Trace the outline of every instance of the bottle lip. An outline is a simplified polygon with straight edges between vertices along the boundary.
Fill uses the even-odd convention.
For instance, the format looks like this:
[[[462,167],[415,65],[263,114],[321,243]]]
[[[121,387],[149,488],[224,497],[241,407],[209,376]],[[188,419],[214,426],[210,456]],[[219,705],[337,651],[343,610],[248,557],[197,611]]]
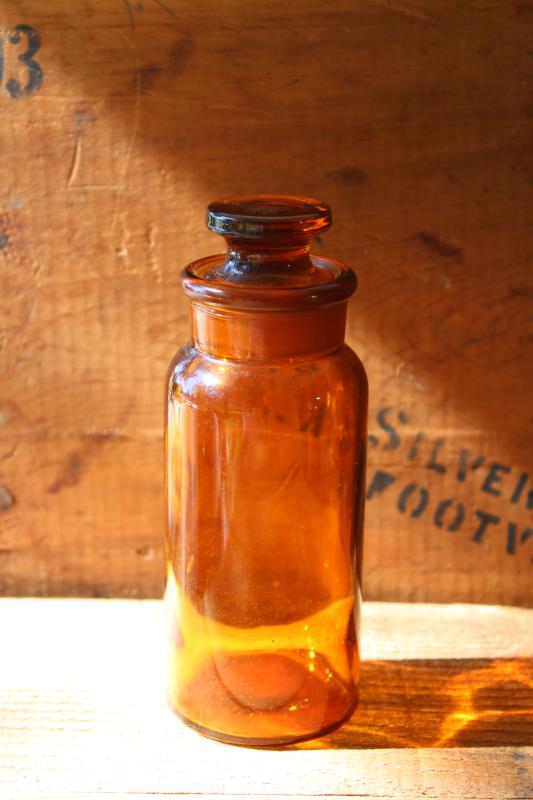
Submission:
[[[329,205],[316,199],[293,195],[260,195],[244,195],[221,198],[210,203],[207,212],[207,226],[213,232],[242,239],[285,239],[310,238],[326,231],[332,225],[332,214]]]
[[[229,282],[218,277],[215,269],[225,258],[225,254],[218,254],[194,261],[182,270],[180,277],[181,286],[186,295],[197,301],[238,309],[274,311],[279,310],[308,310],[318,306],[344,302],[357,290],[357,279],[353,270],[347,265],[334,259],[311,255],[312,265],[323,273],[327,272],[331,277],[327,280],[312,285],[290,286],[249,285]]]

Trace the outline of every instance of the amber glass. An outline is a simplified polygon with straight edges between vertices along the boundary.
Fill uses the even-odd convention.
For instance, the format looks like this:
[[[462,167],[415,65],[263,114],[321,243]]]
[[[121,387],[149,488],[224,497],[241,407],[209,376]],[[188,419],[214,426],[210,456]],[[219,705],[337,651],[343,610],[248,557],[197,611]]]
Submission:
[[[190,298],[192,338],[175,356],[169,371],[167,417],[167,600],[172,626],[169,689],[170,704],[185,722],[208,736],[242,745],[280,745],[318,736],[338,726],[353,713],[358,701],[359,655],[358,646],[367,400],[367,381],[361,361],[344,342],[347,301],[357,285],[352,270],[338,261],[309,255],[309,239],[330,227],[330,210],[325,204],[299,197],[263,196],[224,199],[209,206],[208,227],[226,237],[229,252],[192,263],[182,274],[182,286]]]

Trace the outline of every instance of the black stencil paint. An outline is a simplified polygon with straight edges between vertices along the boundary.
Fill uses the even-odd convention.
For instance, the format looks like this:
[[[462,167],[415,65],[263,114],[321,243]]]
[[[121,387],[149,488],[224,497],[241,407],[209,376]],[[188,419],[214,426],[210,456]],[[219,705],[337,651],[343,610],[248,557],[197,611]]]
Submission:
[[[533,509],[533,489],[529,488],[530,475],[523,471],[517,477],[513,477],[513,468],[495,460],[487,462],[485,456],[472,454],[465,448],[460,448],[456,455],[456,466],[443,456],[448,444],[442,436],[434,439],[422,430],[409,437],[409,447],[404,451],[401,446],[405,444],[402,427],[410,420],[406,413],[388,406],[379,410],[376,416],[377,424],[385,436],[373,434],[368,439],[376,450],[404,452],[406,462],[411,465],[419,458],[420,469],[418,483],[412,480],[405,484],[397,482],[397,475],[379,468],[370,476],[366,498],[369,501],[385,493],[393,493],[397,511],[414,519],[423,518],[430,520],[437,529],[451,533],[463,530],[468,532],[472,542],[480,545],[496,536],[505,536],[505,552],[512,557],[522,551],[525,544],[533,538],[533,527],[520,528],[517,522],[505,520],[505,507],[495,513],[481,507],[470,509],[461,499],[451,496],[441,499],[434,496],[435,476],[430,487],[424,485],[423,474],[432,473],[441,476],[448,475],[447,485],[455,479],[459,490],[467,480],[477,480],[479,499],[488,496],[498,498],[501,504],[510,503],[509,511],[516,509],[518,504],[528,510]]]
[[[4,40],[0,36],[0,86],[5,82],[5,90],[12,98],[17,99],[31,95],[38,91],[42,84],[43,78],[43,72],[41,66],[34,58],[41,46],[41,38],[39,32],[32,26],[25,24],[19,24],[10,30]],[[25,67],[26,77],[25,82],[21,82],[18,78],[6,76],[6,69],[7,45],[18,46],[21,42],[27,46],[16,58]]]

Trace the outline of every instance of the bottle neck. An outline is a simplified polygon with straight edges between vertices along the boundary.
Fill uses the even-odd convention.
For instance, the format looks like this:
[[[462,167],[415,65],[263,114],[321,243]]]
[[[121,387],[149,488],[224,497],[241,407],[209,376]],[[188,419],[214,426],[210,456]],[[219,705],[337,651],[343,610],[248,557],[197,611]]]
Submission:
[[[190,310],[192,333],[196,348],[209,356],[237,360],[267,361],[320,356],[338,349],[344,342],[346,322],[347,302],[342,302],[302,311],[247,311],[198,302],[192,302]]]
[[[282,243],[263,241],[253,241],[248,242],[226,236],[228,245],[226,260],[219,269],[220,275],[232,278],[236,280],[243,276],[271,276],[303,273],[313,268],[308,241],[294,242],[290,245]]]

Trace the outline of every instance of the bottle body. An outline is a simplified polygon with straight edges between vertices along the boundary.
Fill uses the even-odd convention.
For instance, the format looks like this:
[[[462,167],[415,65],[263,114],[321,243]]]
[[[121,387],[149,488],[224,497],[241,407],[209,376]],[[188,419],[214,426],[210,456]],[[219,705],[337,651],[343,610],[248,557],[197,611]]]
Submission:
[[[355,274],[346,264],[309,255],[309,238],[326,230],[332,222],[328,205],[306,198],[264,195],[224,199],[209,206],[208,227],[227,238],[229,252],[192,263],[182,274],[182,287],[191,300],[191,340],[175,357],[168,376],[166,443],[167,540],[167,601],[171,627],[168,694],[172,706],[187,724],[216,739],[243,745],[282,745],[320,735],[341,724],[357,706],[359,674],[358,620],[360,603],[367,404],[367,380],[361,361],[344,343],[347,303],[356,286]]]
[[[364,370],[354,353],[345,345],[330,354],[287,360],[241,362],[207,356],[190,343],[178,355],[170,371],[168,402],[167,475],[169,514],[167,599],[174,628],[169,688],[171,704],[186,721],[211,736],[242,744],[280,744],[316,736],[341,723],[356,707],[359,666],[357,622],[359,616],[367,390]]]

